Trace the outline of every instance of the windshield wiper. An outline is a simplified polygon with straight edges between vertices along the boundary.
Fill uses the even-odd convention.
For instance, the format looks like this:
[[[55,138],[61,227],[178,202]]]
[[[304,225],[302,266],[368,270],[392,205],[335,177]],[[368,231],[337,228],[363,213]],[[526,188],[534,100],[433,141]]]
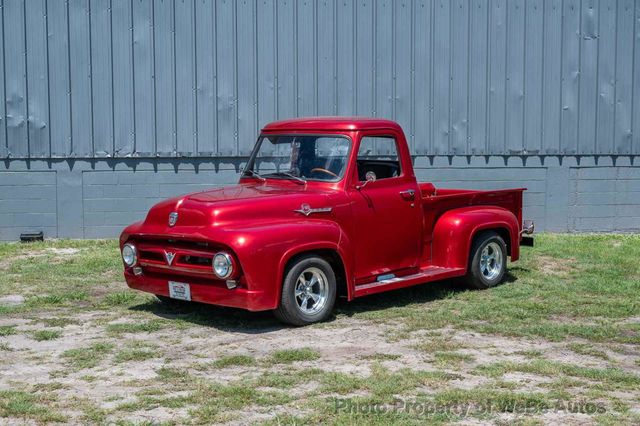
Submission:
[[[245,175],[249,174],[249,176],[254,177],[263,182],[264,182],[267,180],[258,173],[251,169],[246,169],[243,171],[243,175]]]
[[[274,172],[264,176],[283,176],[288,177],[293,180],[302,184],[306,184],[307,180],[301,177],[293,175],[292,173],[288,172]]]

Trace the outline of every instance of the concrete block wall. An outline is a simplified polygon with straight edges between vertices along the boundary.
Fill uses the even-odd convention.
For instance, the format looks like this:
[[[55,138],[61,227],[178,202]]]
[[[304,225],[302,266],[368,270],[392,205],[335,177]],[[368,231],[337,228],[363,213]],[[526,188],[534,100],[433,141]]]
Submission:
[[[46,238],[114,238],[128,224],[143,218],[152,204],[169,197],[237,182],[244,160],[181,159],[169,160],[120,159],[109,161],[60,160],[56,161],[5,161],[0,169],[0,240],[17,240],[22,232],[44,231]],[[524,197],[524,217],[535,220],[538,231],[569,232],[640,232],[640,169],[631,157],[483,157],[459,157],[416,157],[414,163],[418,180],[432,182],[439,187],[490,189],[527,187]]]

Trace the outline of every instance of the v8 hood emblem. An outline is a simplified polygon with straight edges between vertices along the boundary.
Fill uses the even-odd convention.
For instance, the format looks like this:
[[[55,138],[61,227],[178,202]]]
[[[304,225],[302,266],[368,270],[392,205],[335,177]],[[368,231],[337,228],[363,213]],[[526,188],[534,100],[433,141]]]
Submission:
[[[164,251],[165,258],[167,262],[168,265],[171,266],[173,261],[175,257],[175,253],[166,251]]]

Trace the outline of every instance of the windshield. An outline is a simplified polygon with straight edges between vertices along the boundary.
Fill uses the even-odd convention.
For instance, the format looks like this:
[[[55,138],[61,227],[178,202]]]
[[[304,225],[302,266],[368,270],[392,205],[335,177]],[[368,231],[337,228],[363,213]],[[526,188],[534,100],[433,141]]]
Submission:
[[[251,159],[244,171],[244,175],[259,178],[272,178],[289,179],[303,182],[307,180],[335,182],[340,180],[345,172],[350,143],[348,138],[340,136],[279,135],[261,136]]]

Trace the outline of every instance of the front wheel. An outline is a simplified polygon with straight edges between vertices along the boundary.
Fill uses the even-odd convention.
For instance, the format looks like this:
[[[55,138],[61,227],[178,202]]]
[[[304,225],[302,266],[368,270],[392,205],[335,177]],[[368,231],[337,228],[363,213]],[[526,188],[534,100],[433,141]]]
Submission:
[[[493,287],[500,283],[504,277],[506,271],[507,259],[507,255],[506,244],[500,235],[493,231],[485,231],[477,235],[472,246],[466,279],[466,281],[472,288],[483,289]]]
[[[288,269],[283,282],[281,299],[279,307],[274,312],[275,316],[280,320],[286,323],[298,326],[306,325],[327,319],[332,312],[336,296],[336,280],[334,272],[330,264],[322,258],[311,255],[301,257],[294,262]]]

